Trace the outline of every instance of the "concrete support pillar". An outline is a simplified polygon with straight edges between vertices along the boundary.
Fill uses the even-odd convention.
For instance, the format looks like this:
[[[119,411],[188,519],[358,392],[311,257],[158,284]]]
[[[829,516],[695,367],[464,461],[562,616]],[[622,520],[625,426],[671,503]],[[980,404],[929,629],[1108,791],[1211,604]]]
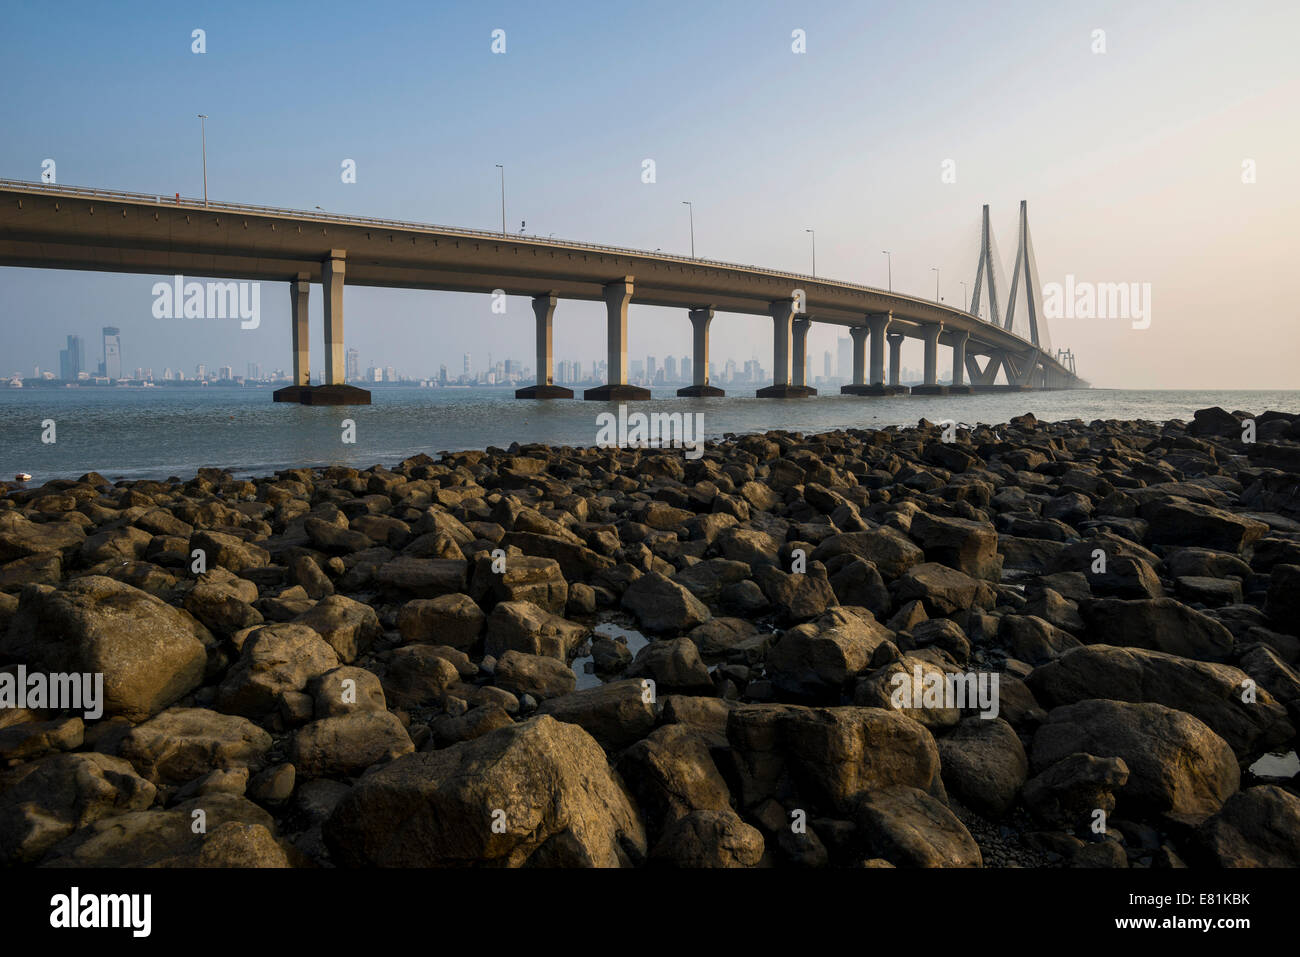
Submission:
[[[302,389],[301,403],[311,405],[369,405],[371,400],[370,391],[345,384],[344,323],[343,304],[346,251],[334,248],[322,262],[325,362],[325,372],[323,386]]]
[[[773,321],[774,340],[773,357],[773,385],[777,387],[788,386],[790,382],[792,325],[795,305],[794,299],[773,301],[768,308]]]
[[[532,303],[536,325],[536,350],[537,354],[536,381],[537,386],[553,386],[553,315],[557,299],[554,294],[533,297]]]
[[[610,386],[627,384],[628,367],[627,344],[627,309],[634,290],[633,277],[628,276],[622,280],[607,284],[602,291],[607,309],[607,382]]]
[[[345,372],[343,299],[345,268],[345,250],[332,250],[322,267],[322,281],[324,300],[325,386],[343,385]]]
[[[792,384],[791,372],[792,348],[792,336],[796,304],[794,298],[771,301],[769,311],[773,321],[773,385],[757,390],[756,396],[781,398],[811,395],[811,390]],[[800,342],[804,341],[807,329],[806,324],[799,334]],[[799,363],[803,363],[803,357],[801,353],[796,357]],[[807,323],[808,319],[800,319],[800,323]],[[798,376],[802,378],[803,372],[799,371]]]
[[[806,342],[812,319],[803,316],[792,320],[792,342],[793,346],[792,367],[792,385],[801,388],[806,388],[807,357]]]
[[[856,386],[862,386],[866,384],[866,349],[867,337],[870,331],[868,326],[856,326],[849,329],[852,342],[853,374],[852,384]]]
[[[923,330],[924,354],[924,385],[933,386],[937,385],[937,364],[938,342],[942,329],[942,324],[931,324],[925,326]]]
[[[969,333],[960,333],[953,340],[953,363],[952,386],[956,388],[965,388],[966,347],[969,340]]]
[[[634,277],[627,276],[607,284],[603,288],[603,296],[607,309],[607,385],[584,391],[584,398],[590,400],[649,399],[651,394],[650,390],[628,384],[627,310],[634,291]]]
[[[310,388],[309,302],[310,284],[310,273],[300,273],[290,282],[292,361],[292,385],[276,390],[273,394],[273,402],[301,402],[304,391]]]
[[[883,386],[884,381],[886,335],[891,322],[891,316],[887,314],[876,314],[867,316],[867,322],[870,333],[870,385]],[[896,376],[892,384],[898,385]]]
[[[536,349],[537,353],[536,382],[534,386],[518,389],[515,393],[516,398],[550,399],[555,398],[573,398],[573,390],[553,384],[553,315],[558,298],[552,293],[533,297],[532,303],[536,325]]]
[[[297,278],[290,283],[291,305],[291,325],[293,360],[293,385],[298,386],[310,385],[309,312],[310,275],[306,273],[300,273]]]
[[[901,362],[901,347],[905,338],[902,333],[888,335],[889,353],[889,369],[890,385],[896,387],[900,386]]]
[[[692,362],[693,384],[677,390],[677,396],[694,397],[708,396],[717,398],[725,394],[723,390],[709,385],[709,330],[714,314],[713,306],[692,309],[687,313],[693,329],[693,358]]]

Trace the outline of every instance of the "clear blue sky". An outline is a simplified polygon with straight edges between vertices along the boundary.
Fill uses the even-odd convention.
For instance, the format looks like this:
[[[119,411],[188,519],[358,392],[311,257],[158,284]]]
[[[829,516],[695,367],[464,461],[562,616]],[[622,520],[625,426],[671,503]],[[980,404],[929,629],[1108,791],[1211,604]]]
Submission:
[[[1075,348],[1083,374],[1100,386],[1300,388],[1295,273],[1300,195],[1298,4],[1278,3],[677,3],[136,3],[6,4],[0,14],[0,177],[37,181],[44,158],[56,160],[58,183],[199,196],[202,191],[198,113],[207,113],[209,194],[216,199],[495,229],[500,222],[497,163],[504,163],[510,229],[650,249],[689,250],[686,200],[693,200],[700,256],[807,271],[810,227],[816,228],[818,274],[885,285],[885,248],[893,251],[894,288],[933,296],[936,265],[948,302],[974,277],[980,204],[990,203],[1003,256],[1012,256],[1017,202],[1028,200],[1041,278],[1152,283],[1152,327],[1138,331],[1122,320],[1057,320],[1052,341]],[[54,367],[66,333],[86,335],[88,362],[99,359],[99,327],[121,326],[125,367],[288,366],[288,286],[264,284],[262,328],[242,332],[235,323],[164,323],[150,316],[152,277],[0,269],[0,373]],[[347,340],[363,360],[417,374],[459,368],[461,353],[532,361],[531,310],[520,298],[491,326],[485,297],[352,288],[347,295]],[[689,353],[689,326],[683,314],[632,305],[631,355]],[[562,302],[556,316],[556,358],[596,359],[604,353],[599,304]],[[722,316],[714,324],[714,357],[770,361],[770,327],[757,317]],[[815,372],[837,332],[814,329]],[[357,183],[340,182],[342,160],[357,161]],[[491,53],[491,31],[506,30],[506,54]],[[1258,182],[1241,183],[1242,160],[1255,160]],[[193,29],[206,30],[206,54],[191,53]],[[807,54],[791,52],[793,29],[806,31]],[[657,183],[641,183],[643,159],[656,161]],[[313,290],[313,336],[319,340],[320,291]],[[1095,29],[1105,30],[1106,53],[1092,53]],[[942,163],[955,162],[956,183],[941,182]],[[919,366],[919,345],[911,343],[904,364]]]

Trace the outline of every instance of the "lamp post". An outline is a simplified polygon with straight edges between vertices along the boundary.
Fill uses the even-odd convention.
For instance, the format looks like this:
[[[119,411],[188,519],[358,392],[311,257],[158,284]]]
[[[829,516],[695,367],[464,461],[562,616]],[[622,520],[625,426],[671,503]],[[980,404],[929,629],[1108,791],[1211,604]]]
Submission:
[[[690,201],[680,201],[685,205],[687,205],[690,217],[690,236],[691,258],[695,258],[695,249],[693,223],[693,203]]]
[[[888,277],[888,289],[892,294],[892,255],[890,251],[882,251],[882,254],[886,255],[887,259]]]
[[[197,117],[201,119],[202,152],[203,166],[204,206],[208,207],[208,198],[206,172],[206,122],[207,114],[198,114]]]
[[[960,283],[963,290],[963,296],[962,303],[963,311],[969,312],[970,310],[968,301],[966,295],[967,283],[963,281]]]
[[[506,234],[505,192],[504,183],[504,168],[502,164],[495,164],[497,168],[501,171],[500,177],[501,187],[502,228],[503,238]]]
[[[940,300],[939,287],[940,272],[938,267],[932,267],[932,271],[935,271],[936,275],[936,291],[935,300],[937,304]]]
[[[812,275],[815,279],[816,273],[815,244],[815,230],[811,228],[806,228],[805,231],[811,235],[812,253]]]

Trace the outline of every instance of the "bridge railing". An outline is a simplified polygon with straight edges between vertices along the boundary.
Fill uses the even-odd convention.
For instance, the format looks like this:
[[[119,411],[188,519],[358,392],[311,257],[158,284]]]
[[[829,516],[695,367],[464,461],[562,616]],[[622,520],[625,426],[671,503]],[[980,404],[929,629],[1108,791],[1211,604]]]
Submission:
[[[0,178],[0,189],[11,188],[69,195],[95,199],[149,202],[201,210],[262,214],[309,219],[314,221],[426,231],[457,236],[499,240],[648,257],[693,265],[745,270],[784,277],[800,283],[825,283],[871,293],[884,295],[967,317],[996,328],[1000,326],[964,309],[901,293],[896,293],[863,284],[773,269],[752,264],[742,264],[611,245],[506,233],[500,231],[446,226],[408,221],[317,211],[298,210],[252,204],[246,204],[173,196],[5,179]]]

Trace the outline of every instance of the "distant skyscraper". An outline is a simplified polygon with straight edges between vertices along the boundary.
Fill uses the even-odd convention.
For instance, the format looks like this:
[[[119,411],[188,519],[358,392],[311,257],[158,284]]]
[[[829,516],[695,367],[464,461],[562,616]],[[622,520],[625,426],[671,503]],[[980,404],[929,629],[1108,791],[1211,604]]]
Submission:
[[[206,379],[207,375],[207,369],[205,364],[201,363],[196,366],[196,378],[200,380]]]
[[[463,372],[467,377],[471,372],[471,354],[467,351],[463,357]]]
[[[852,341],[849,336],[839,337],[837,342],[838,358],[836,376],[847,383],[851,380],[853,372],[853,362]]]
[[[261,363],[253,362],[249,362],[247,368],[247,378],[251,380],[261,380],[263,377]]]
[[[646,377],[648,381],[652,383],[655,381],[657,368],[657,361],[655,356],[647,356],[646,363]]]
[[[446,364],[440,364],[439,369],[439,375],[438,380],[440,384],[445,385],[448,379]]]
[[[233,368],[227,365],[219,367],[218,374],[218,379],[223,380],[229,380],[233,378]]]
[[[77,381],[81,372],[85,371],[84,352],[84,344],[81,337],[70,335],[67,339],[67,348],[60,351],[60,378],[67,381]]]
[[[384,381],[389,382],[397,382],[397,374],[394,366],[387,366],[384,371]]]
[[[824,354],[824,370],[823,375],[828,380],[833,377],[832,356],[831,352],[828,349]]]
[[[103,357],[104,375],[111,379],[122,379],[122,369],[120,331],[118,327],[102,327],[103,343]]]
[[[671,355],[665,358],[664,368],[665,378],[667,382],[673,382],[677,381],[677,358]]]
[[[345,381],[353,381],[359,379],[359,356],[358,351],[354,348],[350,348],[346,351],[345,368]]]

